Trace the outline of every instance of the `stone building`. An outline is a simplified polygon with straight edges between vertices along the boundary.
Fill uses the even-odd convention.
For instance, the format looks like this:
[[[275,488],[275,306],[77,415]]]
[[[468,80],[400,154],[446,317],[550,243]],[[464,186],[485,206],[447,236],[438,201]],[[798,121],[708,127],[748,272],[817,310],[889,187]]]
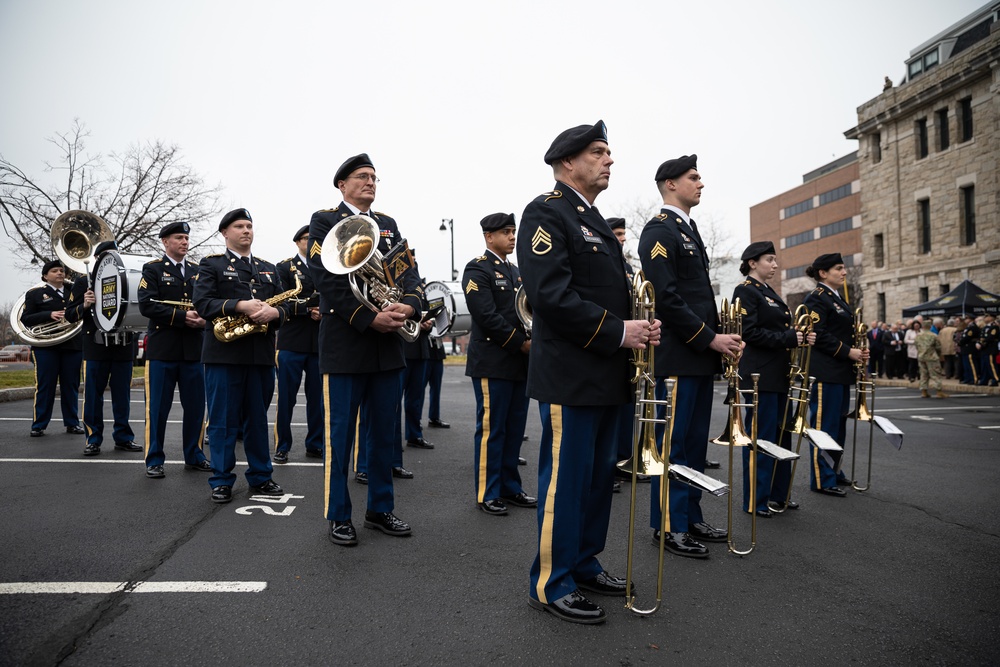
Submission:
[[[840,251],[848,268],[849,294],[855,285],[862,258],[859,166],[855,152],[803,175],[802,184],[750,208],[751,241],[769,240],[775,243],[780,270],[770,284],[779,293],[793,310],[815,286],[815,281],[805,276],[805,270],[818,255]]]
[[[866,254],[862,284],[866,297],[866,319],[899,319],[903,308],[919,304],[946,292],[966,278],[991,292],[1000,291],[1000,66],[1000,2],[993,2],[912,50],[906,62],[906,77],[896,86],[887,78],[883,92],[858,108],[858,124],[844,135],[859,142],[858,161],[861,190],[861,244]]]

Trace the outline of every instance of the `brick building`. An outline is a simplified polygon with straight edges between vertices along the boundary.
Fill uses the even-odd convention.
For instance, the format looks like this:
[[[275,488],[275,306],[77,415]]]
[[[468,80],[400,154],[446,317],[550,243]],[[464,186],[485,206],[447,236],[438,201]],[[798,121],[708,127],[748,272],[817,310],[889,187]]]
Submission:
[[[865,268],[861,279],[871,318],[898,320],[903,309],[943,294],[967,278],[992,293],[1000,290],[1000,79],[1000,2],[992,2],[914,49],[906,61],[906,77],[895,87],[888,79],[882,93],[858,108],[858,124],[844,135],[859,142],[858,158],[861,192],[862,245],[865,250]]]
[[[779,271],[771,285],[793,310],[815,286],[815,281],[805,276],[805,270],[818,255],[840,251],[849,269],[849,289],[854,286],[857,269],[849,267],[861,267],[861,199],[857,153],[851,153],[804,175],[802,184],[750,208],[751,241],[772,240],[778,253]]]

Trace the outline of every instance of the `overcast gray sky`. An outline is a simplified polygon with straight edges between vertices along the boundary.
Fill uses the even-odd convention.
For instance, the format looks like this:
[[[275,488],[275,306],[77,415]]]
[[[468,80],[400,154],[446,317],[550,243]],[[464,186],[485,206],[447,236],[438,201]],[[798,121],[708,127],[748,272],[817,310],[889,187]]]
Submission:
[[[899,82],[910,50],[983,5],[967,0],[692,2],[486,2],[176,1],[168,3],[116,0],[0,0],[0,61],[3,65],[0,112],[0,154],[36,177],[57,153],[45,138],[69,130],[75,117],[87,125],[91,152],[122,151],[131,144],[158,139],[180,146],[189,165],[224,188],[223,205],[248,207],[255,219],[257,255],[275,262],[293,254],[292,234],[317,210],[340,203],[331,181],[335,168],[348,156],[367,151],[381,177],[375,209],[395,216],[429,280],[449,278],[449,238],[438,230],[443,218],[454,218],[457,269],[484,248],[477,221],[492,211],[521,213],[527,202],[553,185],[542,156],[556,134],[569,126],[606,120],[614,163],[610,187],[596,202],[605,216],[624,214],[639,202],[657,203],[653,174],[660,161],[695,152],[706,187],[696,217],[715,219],[740,251],[749,239],[749,207],[798,184],[803,174],[856,149],[842,134],[856,123],[856,107],[880,93],[885,74]],[[13,300],[40,276],[9,268],[15,243],[4,237],[4,265],[0,270],[0,304]]]

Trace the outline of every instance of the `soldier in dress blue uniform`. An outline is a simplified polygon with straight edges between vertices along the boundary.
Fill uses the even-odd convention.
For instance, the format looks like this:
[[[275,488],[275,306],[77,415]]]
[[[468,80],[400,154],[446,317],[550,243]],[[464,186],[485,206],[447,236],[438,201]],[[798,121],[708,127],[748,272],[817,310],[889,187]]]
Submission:
[[[521,283],[520,272],[507,258],[515,250],[516,228],[513,214],[495,213],[482,218],[481,224],[487,248],[486,252],[470,261],[465,268],[461,282],[472,321],[472,329],[467,355],[466,375],[471,377],[476,401],[476,428],[473,443],[476,500],[479,508],[490,516],[507,514],[507,504],[523,507],[537,507],[537,500],[524,492],[518,468],[518,461],[528,413],[529,399],[525,392],[531,343],[515,311],[515,294]]]
[[[523,285],[533,312],[527,393],[538,401],[542,425],[540,447],[538,493],[538,551],[530,570],[529,604],[570,622],[601,623],[607,619],[604,610],[584,596],[581,590],[617,596],[625,595],[625,580],[606,573],[598,558],[605,545],[610,514],[620,418],[630,410],[631,389],[629,348],[641,348],[659,341],[659,323],[630,319],[631,300],[621,245],[593,203],[599,193],[608,187],[612,162],[604,121],[568,129],[557,136],[543,158],[553,169],[556,188],[535,198],[525,209],[516,246]]]
[[[190,226],[187,222],[179,221],[165,225],[158,235],[164,247],[164,257],[145,263],[137,294],[140,312],[149,319],[146,341],[146,401],[145,460],[147,478],[163,478],[165,430],[177,386],[183,411],[182,442],[185,469],[207,472],[213,470],[201,448],[204,436],[205,398],[204,374],[201,359],[205,321],[193,307],[192,292],[198,265],[187,259]]]
[[[288,287],[294,284],[294,276],[298,276],[303,287],[298,300],[288,306],[289,318],[277,334],[277,409],[274,430],[275,448],[274,463],[281,464],[287,463],[292,441],[291,422],[298,391],[305,373],[306,416],[307,430],[304,444],[306,457],[323,458],[323,412],[322,381],[319,371],[318,338],[320,321],[318,298],[308,268],[309,229],[307,224],[295,233],[293,240],[297,248],[297,254],[278,263],[277,269],[282,285]]]
[[[94,316],[95,293],[89,284],[89,276],[79,276],[74,283],[66,313],[67,321],[83,321],[84,397],[84,413],[83,418],[87,439],[84,456],[99,455],[103,440],[104,422],[103,413],[104,393],[110,382],[112,409],[114,424],[112,435],[115,449],[130,452],[142,451],[142,447],[134,443],[134,433],[129,423],[130,411],[130,397],[133,361],[133,334],[129,332],[112,335],[105,334],[98,329]],[[98,257],[106,251],[118,249],[114,240],[97,244],[94,257]]]
[[[742,337],[746,345],[738,363],[742,389],[752,389],[751,374],[759,373],[757,416],[751,407],[746,409],[746,423],[750,424],[757,418],[757,438],[785,447],[782,440],[787,432],[779,425],[786,405],[789,386],[790,350],[802,343],[803,333],[795,328],[789,308],[767,282],[772,279],[778,268],[774,245],[770,240],[750,244],[741,255],[740,272],[748,278],[734,289],[733,302],[740,300],[742,321]],[[779,509],[785,509],[791,477],[791,461],[778,462],[762,452],[758,452],[756,464],[756,500],[751,503],[750,492],[751,459],[749,447],[741,447],[743,458],[744,511],[755,511],[760,518],[773,516],[768,504],[772,503]],[[787,509],[799,509],[798,503],[788,500]],[[815,334],[810,331],[809,342],[815,342]]]
[[[82,338],[78,333],[65,341],[53,346],[32,346],[31,351],[35,370],[36,388],[33,405],[33,414],[30,437],[42,437],[51,419],[57,381],[60,388],[60,402],[63,421],[66,432],[72,434],[84,434],[78,415],[78,397],[82,359]],[[21,322],[26,328],[58,322],[64,320],[69,289],[65,284],[65,267],[57,260],[50,260],[43,265],[41,276],[45,284],[28,290],[25,295],[24,306],[21,317]]]
[[[209,479],[212,502],[225,503],[232,501],[232,489],[237,477],[234,473],[237,432],[242,425],[244,450],[249,464],[245,475],[252,494],[282,495],[283,489],[273,481],[266,413],[274,393],[275,329],[287,320],[287,302],[269,306],[265,301],[283,292],[283,288],[275,266],[251,253],[254,234],[251,215],[244,207],[225,213],[218,227],[227,244],[225,253],[204,257],[199,264],[193,292],[195,310],[211,325],[219,317],[244,315],[255,324],[267,325],[267,332],[257,332],[223,343],[210,331],[206,331],[202,348],[209,419],[208,431],[211,455],[212,475]]]
[[[450,424],[441,420],[440,407],[440,400],[444,369],[444,360],[447,355],[442,337],[432,336],[430,340],[430,358],[427,363],[428,406],[428,427],[445,429],[450,428]]]
[[[402,414],[406,446],[421,449],[433,449],[434,445],[424,439],[421,424],[431,352],[430,332],[433,325],[432,319],[421,323],[419,336],[416,341],[404,343],[405,366],[401,374],[401,384],[403,396]],[[398,459],[394,461],[394,467],[402,467],[401,449]],[[426,300],[421,295],[422,307],[425,311],[427,307]]]
[[[981,334],[980,327],[976,324],[974,316],[965,313],[964,318],[966,325],[962,332],[958,342],[962,371],[961,384],[974,385],[978,384],[980,376],[979,341]]]
[[[392,419],[400,402],[400,372],[404,365],[402,339],[397,333],[407,320],[420,320],[419,276],[411,269],[398,274],[403,294],[402,298],[376,312],[354,297],[346,275],[335,275],[324,268],[324,256],[334,259],[338,253],[334,239],[326,235],[339,221],[356,214],[365,214],[374,219],[380,230],[378,249],[383,256],[402,241],[396,222],[391,217],[371,210],[378,180],[372,162],[365,153],[347,159],[336,172],[333,180],[345,199],[337,208],[315,212],[310,223],[310,270],[320,297],[321,320],[319,347],[326,417],[325,486],[327,496],[325,515],[330,522],[330,540],[336,544],[350,546],[357,544],[357,534],[352,522],[352,508],[347,479],[359,408],[364,405],[373,417],[367,420],[370,433],[358,438],[359,448],[367,440],[367,506],[364,525],[393,536],[405,536],[411,533],[410,526],[394,515],[392,464],[395,430]]]
[[[838,292],[846,280],[846,270],[840,253],[830,253],[816,258],[805,273],[817,281],[817,287],[805,297],[804,303],[810,310],[816,336],[816,341],[811,356],[810,373],[815,379],[810,397],[810,420],[812,427],[824,431],[843,447],[846,437],[846,422],[850,405],[850,390],[856,379],[856,363],[867,362],[868,352],[854,347],[854,311]],[[810,443],[810,488],[814,491],[837,497],[845,497],[846,493],[837,485],[850,485],[850,480],[838,469],[842,452],[829,454]]]
[[[997,386],[1000,382],[996,361],[996,356],[998,352],[998,343],[1000,343],[1000,327],[992,314],[985,314],[984,319],[984,324],[981,329],[981,336],[977,346],[981,360],[981,366],[979,384],[991,386]]]
[[[645,276],[654,286],[657,317],[664,323],[663,342],[654,359],[658,398],[666,398],[665,378],[675,378],[668,446],[664,443],[671,464],[685,465],[704,472],[714,390],[714,376],[721,372],[722,354],[737,356],[742,344],[739,336],[717,333],[719,326],[715,298],[709,275],[709,257],[689,210],[700,203],[703,184],[697,168],[697,155],[685,156],[661,163],[654,177],[663,202],[662,212],[647,223],[641,233],[638,250]],[[665,546],[668,551],[681,556],[704,558],[710,554],[702,542],[726,542],[728,533],[705,522],[700,504],[702,492],[694,487],[654,476],[651,492],[650,524],[654,529],[654,543],[659,544],[659,528],[662,519],[660,482],[668,482],[669,512],[667,516]],[[663,442],[664,427],[657,427],[657,441]]]

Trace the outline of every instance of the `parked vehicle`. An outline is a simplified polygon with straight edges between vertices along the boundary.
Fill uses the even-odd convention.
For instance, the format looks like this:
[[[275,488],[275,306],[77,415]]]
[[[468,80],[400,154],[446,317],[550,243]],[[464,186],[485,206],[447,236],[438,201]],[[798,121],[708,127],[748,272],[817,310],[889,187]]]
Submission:
[[[8,363],[30,361],[31,355],[30,346],[21,344],[11,344],[3,347],[0,351],[0,363]]]

